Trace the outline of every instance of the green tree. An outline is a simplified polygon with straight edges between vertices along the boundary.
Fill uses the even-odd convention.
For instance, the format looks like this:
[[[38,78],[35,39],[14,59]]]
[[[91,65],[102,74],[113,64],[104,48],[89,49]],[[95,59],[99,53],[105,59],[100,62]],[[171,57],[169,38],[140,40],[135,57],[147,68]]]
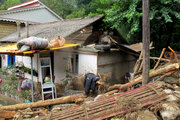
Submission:
[[[71,0],[41,0],[41,2],[42,2],[55,12],[60,16],[63,18],[66,18],[66,16],[72,13],[75,7],[76,6],[72,3],[75,1]]]
[[[20,0],[5,0],[0,9],[3,10],[5,10],[10,7],[21,3]]]
[[[179,45],[180,41],[176,41],[180,39],[180,32],[176,32],[180,30],[179,24],[180,18],[180,0],[151,0],[150,3],[150,10],[151,30],[151,39],[154,43],[155,48],[159,48],[160,50],[164,47],[166,47],[169,45],[173,45],[172,47],[176,48],[176,50],[180,47]],[[105,21],[109,23],[109,25],[110,23],[112,28],[116,28],[127,41],[128,43],[132,43],[140,41],[142,41],[142,0],[114,0],[112,5],[111,8],[105,11],[106,15],[106,17]],[[154,54],[159,54],[159,51],[155,51]]]
[[[85,9],[83,7],[82,9],[73,11],[72,13],[66,16],[66,19],[77,18],[84,17],[85,15]]]

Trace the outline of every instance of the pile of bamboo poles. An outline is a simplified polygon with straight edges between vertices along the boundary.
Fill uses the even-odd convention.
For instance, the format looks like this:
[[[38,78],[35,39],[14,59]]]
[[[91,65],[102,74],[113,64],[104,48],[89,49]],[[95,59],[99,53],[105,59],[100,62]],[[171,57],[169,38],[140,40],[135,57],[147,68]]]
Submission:
[[[137,110],[143,107],[160,102],[162,100],[167,98],[167,94],[163,92],[163,90],[162,88],[157,86],[154,84],[149,84],[147,85],[124,93],[120,93],[115,95],[109,96],[101,100],[95,101],[88,104],[84,104],[80,106],[71,108],[61,111],[51,113],[50,118],[53,119],[60,120],[64,120],[69,119],[67,120],[85,119],[89,119],[93,120],[98,119],[103,119],[118,115],[128,112]],[[123,103],[124,101],[121,100],[121,98],[133,98],[133,99],[129,101],[127,99],[126,103],[127,102],[125,106]],[[134,104],[132,104],[132,103],[134,99]],[[44,119],[46,118],[42,118],[40,119]],[[140,107],[140,108],[138,107],[139,105]]]

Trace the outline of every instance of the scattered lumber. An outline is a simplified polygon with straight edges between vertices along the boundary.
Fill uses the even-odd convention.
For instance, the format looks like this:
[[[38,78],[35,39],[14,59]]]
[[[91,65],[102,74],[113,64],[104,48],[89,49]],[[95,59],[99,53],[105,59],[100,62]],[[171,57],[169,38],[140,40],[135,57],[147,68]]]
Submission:
[[[163,75],[159,78],[155,81],[160,81],[166,77],[170,76],[171,75],[177,71],[175,70],[176,71],[172,71],[167,73]]]
[[[163,56],[166,49],[167,48],[163,48],[163,49],[159,58],[156,64],[153,69],[154,71],[158,66],[159,64],[161,59]]]
[[[149,73],[149,77],[152,78],[150,77],[155,77],[155,76],[163,74],[171,71],[178,70],[180,67],[180,63],[173,63],[175,64],[170,64],[165,67],[155,70],[151,70]],[[108,90],[110,91],[115,89],[124,90],[125,90],[132,85],[135,85],[141,82],[142,82],[142,74],[141,76],[132,81],[129,82],[125,84],[120,85],[122,84],[116,84],[110,87],[109,88]]]
[[[0,110],[11,110],[9,111],[24,109],[29,108],[33,108],[46,106],[59,104],[72,103],[76,101],[76,99],[82,98],[86,97],[82,94],[74,94],[76,95],[67,96],[59,98],[53,99],[42,101],[35,102],[29,103],[25,103],[13,105],[5,106],[0,107]]]
[[[50,113],[49,116],[51,119],[74,120],[84,119],[93,120],[100,120],[110,118],[110,117],[122,114],[133,111],[142,109],[142,108],[153,104],[153,105],[158,103],[162,100],[166,99],[168,95],[165,93],[161,87],[157,86],[154,84],[148,84],[148,85],[123,93],[115,94],[117,95],[112,95],[103,99],[89,103],[82,104],[81,106],[72,107],[61,111],[53,112]],[[42,119],[44,120],[48,118],[46,117],[38,118],[38,119]],[[146,86],[151,86],[150,88]],[[158,95],[157,93],[156,91],[158,91]]]
[[[131,80],[134,80],[135,75],[138,71],[140,66],[141,66],[141,61],[143,60],[141,60],[143,53],[142,55],[142,51],[141,53],[138,60],[137,59],[136,63],[134,67],[134,72],[132,77]]]

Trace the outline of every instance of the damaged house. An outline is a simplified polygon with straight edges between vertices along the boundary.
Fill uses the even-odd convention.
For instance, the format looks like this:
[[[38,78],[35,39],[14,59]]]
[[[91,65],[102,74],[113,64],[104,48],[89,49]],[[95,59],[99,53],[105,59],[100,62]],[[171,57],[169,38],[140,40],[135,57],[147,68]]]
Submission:
[[[123,83],[125,72],[131,72],[136,60],[138,53],[131,49],[127,47],[117,43],[110,45],[109,44],[103,45],[103,40],[97,36],[98,28],[102,22],[103,16],[97,16],[90,18],[82,18],[67,20],[56,22],[31,25],[29,27],[29,36],[33,36],[42,38],[46,38],[50,41],[60,35],[65,38],[67,44],[68,43],[79,44],[79,46],[75,48],[65,48],[57,50],[42,52],[33,55],[33,66],[34,70],[39,74],[34,77],[34,82],[40,82],[43,78],[44,74],[48,75],[47,70],[43,73],[40,68],[41,68],[40,59],[43,57],[49,57],[51,61],[51,65],[50,69],[52,70],[52,74],[55,83],[63,84],[61,83],[68,75],[70,73],[75,76],[82,75],[88,73],[101,74],[106,79],[107,83],[111,84],[116,83]],[[15,43],[21,39],[26,38],[27,34],[27,28],[20,29],[21,37],[19,38],[17,37],[18,31],[8,36],[1,38],[0,41],[2,43]],[[31,68],[30,57],[26,56],[15,56],[14,60],[16,64],[23,63],[24,67]],[[7,55],[2,55],[2,61],[1,63],[3,67],[8,66],[8,60]],[[105,41],[109,41],[109,37],[104,33],[98,32],[102,34],[102,38]],[[80,81],[80,85],[77,85],[76,89],[82,89],[82,85],[83,81]],[[31,78],[29,73],[25,73],[25,78]]]

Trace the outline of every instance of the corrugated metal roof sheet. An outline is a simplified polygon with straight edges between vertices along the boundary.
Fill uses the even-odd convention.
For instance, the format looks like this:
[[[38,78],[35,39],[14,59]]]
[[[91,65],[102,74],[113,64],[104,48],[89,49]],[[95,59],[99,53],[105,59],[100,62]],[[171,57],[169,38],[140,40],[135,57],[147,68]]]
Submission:
[[[65,38],[66,37],[79,30],[85,27],[102,18],[104,16],[102,15],[100,16],[96,16],[91,18],[87,17],[88,18],[74,19],[68,20],[55,22],[49,23],[40,24],[32,25],[29,26],[29,35],[32,36],[40,37],[49,39],[50,40],[60,35]],[[12,34],[0,39],[0,42],[17,42],[17,32],[13,33]],[[21,35],[20,39],[22,39],[26,37],[26,28],[24,28],[20,30]]]
[[[14,19],[26,21],[31,21],[39,23],[50,22],[59,21],[63,19],[61,19],[51,12],[44,6],[39,6],[41,7],[34,7],[19,9],[11,10],[0,12],[0,17],[12,19]]]
[[[24,23],[28,22],[30,24],[37,24],[37,22],[27,21],[15,19],[6,18],[0,17],[0,21],[2,21],[12,22],[21,21],[19,22]]]

